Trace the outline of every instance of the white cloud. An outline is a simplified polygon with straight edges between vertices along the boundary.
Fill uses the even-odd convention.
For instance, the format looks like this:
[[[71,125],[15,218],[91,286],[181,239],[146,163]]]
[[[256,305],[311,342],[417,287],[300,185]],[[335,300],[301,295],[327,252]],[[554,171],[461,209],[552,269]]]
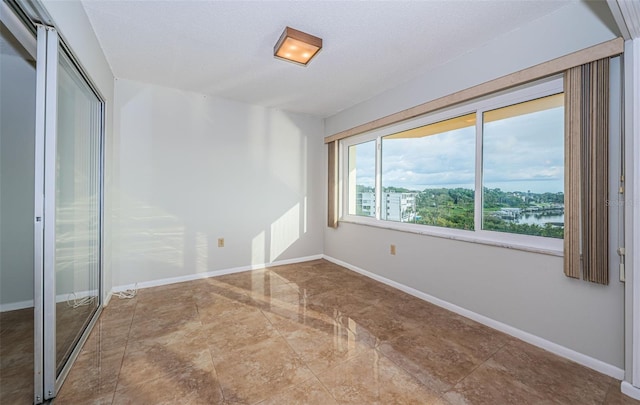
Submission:
[[[484,185],[493,188],[498,187],[508,191],[558,192],[563,190],[564,163],[563,108],[558,108],[487,123],[483,135],[483,173]],[[476,144],[475,127],[470,127],[422,138],[382,139],[382,179],[384,187],[392,186],[418,190],[439,187],[457,187],[474,188]],[[357,170],[358,184],[373,186],[375,182],[375,141],[357,145]]]

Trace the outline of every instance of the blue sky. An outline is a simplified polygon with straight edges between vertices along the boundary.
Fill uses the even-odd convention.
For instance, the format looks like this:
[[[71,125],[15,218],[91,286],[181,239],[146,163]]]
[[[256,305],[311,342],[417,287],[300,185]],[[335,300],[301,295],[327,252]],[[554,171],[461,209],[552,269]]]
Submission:
[[[483,137],[484,185],[491,188],[499,188],[505,191],[559,192],[564,190],[564,171],[563,108],[559,107],[485,124]],[[475,127],[470,127],[422,138],[383,140],[382,182],[384,187],[391,186],[402,187],[414,190],[422,190],[426,188],[455,187],[473,188],[475,172]],[[374,186],[375,153],[374,142],[370,142],[357,147],[358,184]]]

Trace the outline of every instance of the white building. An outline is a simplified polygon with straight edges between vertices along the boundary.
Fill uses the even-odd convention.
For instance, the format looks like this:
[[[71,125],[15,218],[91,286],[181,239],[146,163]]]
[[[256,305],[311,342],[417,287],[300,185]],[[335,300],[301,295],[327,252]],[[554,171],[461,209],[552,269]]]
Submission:
[[[363,192],[361,193],[357,193],[356,200],[356,209],[357,215],[368,216],[375,217],[376,213],[376,207],[375,192]]]
[[[415,219],[416,211],[416,201],[415,199],[416,193],[383,193],[382,203],[383,201],[381,218],[392,221],[406,222],[410,222]]]
[[[404,193],[386,192],[382,194],[382,202],[381,219],[392,221],[405,222],[410,222],[415,219],[416,211],[416,203],[415,199],[416,193]],[[374,192],[363,192],[357,194],[356,200],[357,214],[365,216],[375,216],[376,201]]]

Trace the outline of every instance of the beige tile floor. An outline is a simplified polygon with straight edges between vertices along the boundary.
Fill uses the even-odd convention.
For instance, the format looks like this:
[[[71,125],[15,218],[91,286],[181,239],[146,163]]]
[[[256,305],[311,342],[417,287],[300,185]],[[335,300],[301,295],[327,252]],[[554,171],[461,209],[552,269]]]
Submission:
[[[33,321],[33,308],[0,312],[0,404],[27,404],[32,402],[34,389],[33,382],[34,352]]]
[[[323,260],[314,261],[141,290],[136,298],[129,300],[114,298],[104,311],[54,404],[412,404],[639,404],[620,394],[618,381],[554,355]]]
[[[0,405],[14,405],[29,404],[33,402],[34,385],[34,308],[28,308],[0,313]],[[95,306],[83,306],[72,308],[66,301],[57,304],[56,311],[57,316],[56,343],[57,347],[56,354],[57,363],[62,365],[69,355],[81,333],[86,326]]]

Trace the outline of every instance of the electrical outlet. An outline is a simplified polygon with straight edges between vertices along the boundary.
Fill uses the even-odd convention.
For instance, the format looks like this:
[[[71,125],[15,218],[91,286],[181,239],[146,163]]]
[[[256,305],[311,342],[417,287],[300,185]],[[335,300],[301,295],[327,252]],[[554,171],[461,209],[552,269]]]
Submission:
[[[218,238],[218,247],[224,247],[224,238]]]
[[[396,255],[396,245],[392,244],[390,246],[390,254],[392,255]]]

